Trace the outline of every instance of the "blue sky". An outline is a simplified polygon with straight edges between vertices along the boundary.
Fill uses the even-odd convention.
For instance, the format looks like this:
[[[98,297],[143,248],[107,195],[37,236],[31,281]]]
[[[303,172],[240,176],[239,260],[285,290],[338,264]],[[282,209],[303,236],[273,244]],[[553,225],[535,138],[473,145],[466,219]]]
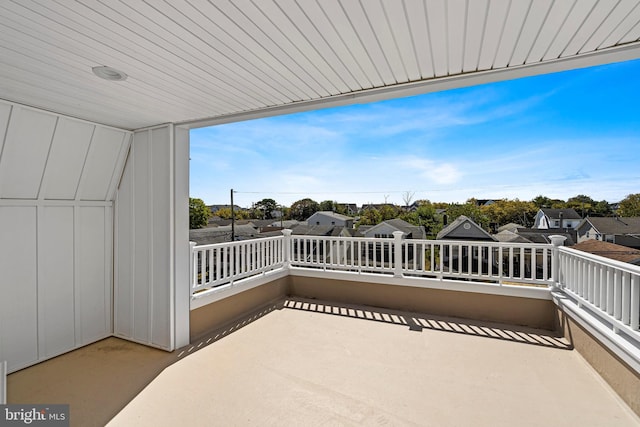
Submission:
[[[243,207],[267,197],[287,206],[307,196],[317,201],[332,200],[359,204],[388,202],[402,204],[404,192],[415,192],[413,199],[461,203],[470,198],[505,198],[529,200],[540,194],[553,198],[567,199],[578,194],[585,194],[597,200],[619,201],[628,194],[640,192],[640,60],[502,82],[375,103],[328,109],[191,130],[190,194],[210,204],[229,203],[229,189],[235,189],[235,203]]]

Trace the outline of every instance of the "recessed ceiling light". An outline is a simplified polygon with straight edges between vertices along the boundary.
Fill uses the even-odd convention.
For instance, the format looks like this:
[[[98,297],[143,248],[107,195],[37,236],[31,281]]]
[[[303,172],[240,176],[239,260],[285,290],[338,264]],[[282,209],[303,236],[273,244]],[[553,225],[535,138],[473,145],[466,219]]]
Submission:
[[[97,66],[92,68],[93,73],[99,77],[106,80],[115,81],[123,81],[128,77],[126,73],[122,72],[111,67],[105,66]]]

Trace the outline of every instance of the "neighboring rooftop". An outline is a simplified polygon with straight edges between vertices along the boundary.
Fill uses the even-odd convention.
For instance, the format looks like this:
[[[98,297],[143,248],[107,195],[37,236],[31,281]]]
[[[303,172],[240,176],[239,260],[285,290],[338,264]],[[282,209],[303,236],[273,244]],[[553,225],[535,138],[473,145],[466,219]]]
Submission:
[[[460,216],[443,228],[436,236],[437,239],[480,240],[495,241],[496,239],[483,229],[471,219],[464,215],[460,215]]]
[[[640,234],[640,217],[588,217],[583,220],[583,222],[590,222],[600,233],[610,235]]]
[[[541,211],[548,217],[554,219],[559,219],[561,215],[563,219],[579,219],[583,218],[572,208],[563,209],[541,208]]]
[[[636,265],[640,265],[640,250],[634,249],[613,243],[590,239],[572,246],[575,249],[623,262],[630,263]]]

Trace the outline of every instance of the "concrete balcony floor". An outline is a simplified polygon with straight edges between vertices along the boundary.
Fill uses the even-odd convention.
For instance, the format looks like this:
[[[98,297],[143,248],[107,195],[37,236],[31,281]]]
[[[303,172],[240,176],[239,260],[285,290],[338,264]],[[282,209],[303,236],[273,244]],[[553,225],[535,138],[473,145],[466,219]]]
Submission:
[[[72,426],[103,425],[110,420],[109,426],[207,426],[214,425],[237,426],[404,425],[427,426],[639,426],[640,420],[571,346],[567,341],[548,332],[498,324],[301,299],[289,299],[251,315],[244,320],[203,338],[194,345],[171,354],[111,338],[8,376],[9,402],[71,403]]]

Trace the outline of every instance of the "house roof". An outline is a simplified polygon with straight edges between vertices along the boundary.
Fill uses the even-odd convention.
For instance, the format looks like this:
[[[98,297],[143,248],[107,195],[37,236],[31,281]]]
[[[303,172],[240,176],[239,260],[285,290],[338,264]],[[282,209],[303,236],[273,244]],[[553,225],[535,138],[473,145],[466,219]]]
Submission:
[[[213,244],[216,243],[229,242],[231,239],[231,234],[232,230],[230,225],[226,225],[224,226],[203,228],[201,229],[193,229],[189,231],[189,240],[194,241],[199,245]],[[250,224],[245,224],[243,225],[235,225],[234,230],[236,240],[238,239],[256,237],[260,236],[257,230]]]
[[[550,236],[555,235],[564,236],[566,239],[563,246],[573,246],[577,240],[576,234],[575,230],[561,231],[563,229],[536,229],[520,228],[516,233],[534,243],[540,243],[547,244],[551,243]]]
[[[362,232],[368,234],[375,233],[376,229],[383,227],[385,224],[399,231],[401,231],[407,236],[420,239],[425,238],[424,231],[422,227],[416,226],[396,217],[395,219],[386,220]]]
[[[624,246],[608,242],[591,239],[592,240],[587,240],[572,246],[572,248],[593,254],[616,260],[633,264],[640,265],[640,250],[634,249]]]
[[[292,235],[307,235],[326,236],[330,236],[333,230],[337,226],[331,225],[309,225],[301,224],[292,229]]]
[[[331,211],[319,211],[310,216],[307,221],[317,215],[322,215],[328,217],[337,219],[343,221],[353,220],[353,218],[348,216],[344,215]]]
[[[554,219],[559,219],[562,212],[562,219],[581,219],[581,217],[573,208],[561,209],[541,208],[540,210],[548,217]]]
[[[502,226],[498,227],[498,232],[507,231],[512,231],[517,230],[520,228],[525,228],[524,226],[519,224],[513,223],[509,223]]]
[[[130,2],[33,0],[1,3],[0,54],[0,98],[126,129],[137,129],[164,123],[208,125],[324,107],[368,102],[636,58],[640,57],[640,14],[631,14],[634,2],[596,2],[580,0],[565,7],[564,2],[440,2],[401,1],[390,5],[378,1],[356,2],[351,0],[294,2],[285,6],[273,0],[254,2],[190,2],[182,0],[159,2]],[[129,74],[125,81],[107,82],[93,75],[92,67],[107,65]]]
[[[532,241],[512,231],[508,230],[503,230],[498,233],[493,235],[496,240],[500,242],[519,243],[533,243]]]
[[[450,223],[445,227],[437,234],[436,239],[445,239],[455,232],[466,223],[470,225],[469,232],[474,232],[479,235],[479,237],[483,239],[495,241],[496,239],[483,229],[477,224],[465,215],[460,215],[457,219]],[[465,238],[470,238],[469,236],[465,236]]]
[[[616,235],[633,234],[640,234],[640,217],[587,217],[580,223],[579,227],[588,222],[602,234]]]

